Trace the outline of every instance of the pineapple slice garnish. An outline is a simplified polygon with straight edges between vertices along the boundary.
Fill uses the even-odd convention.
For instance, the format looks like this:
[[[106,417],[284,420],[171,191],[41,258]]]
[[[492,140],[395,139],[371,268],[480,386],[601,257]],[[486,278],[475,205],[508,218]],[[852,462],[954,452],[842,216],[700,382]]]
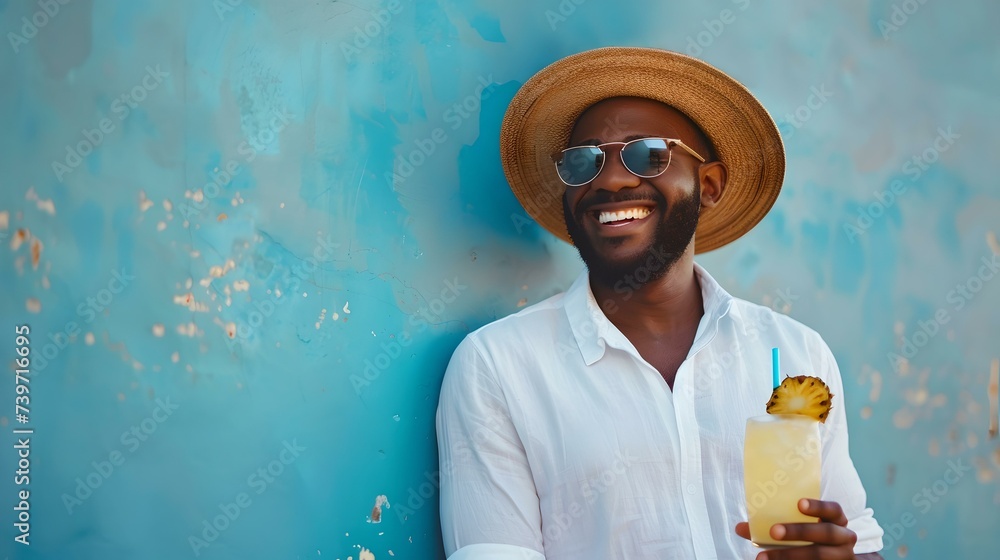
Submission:
[[[827,385],[820,379],[816,377],[799,375],[794,377],[786,377],[778,387],[774,389],[766,407],[767,414],[796,414],[811,417],[822,423],[826,420],[832,407],[832,395]]]

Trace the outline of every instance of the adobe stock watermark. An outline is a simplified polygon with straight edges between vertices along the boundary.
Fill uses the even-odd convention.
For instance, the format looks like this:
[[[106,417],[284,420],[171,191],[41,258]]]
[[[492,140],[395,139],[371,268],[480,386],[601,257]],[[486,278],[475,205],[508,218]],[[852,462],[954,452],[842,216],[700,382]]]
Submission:
[[[586,3],[588,0],[561,0],[556,7],[557,10],[547,9],[544,14],[548,23],[552,31],[555,31],[558,25],[567,21],[569,17],[576,13],[578,7]]]
[[[817,465],[822,451],[822,444],[817,431],[814,438],[812,434],[806,438],[802,445],[796,445],[778,461],[778,468],[773,471],[770,480],[756,481],[754,487],[747,490],[747,507],[748,517],[755,515],[757,511],[764,507],[777,495],[779,490],[798,477],[798,473],[808,464]]]
[[[702,29],[692,36],[688,35],[685,51],[689,56],[698,57],[720,37],[728,26],[733,24],[736,20],[737,12],[728,8],[721,10],[716,18],[702,20]],[[750,0],[731,0],[740,12],[745,11],[750,5]]]
[[[204,519],[201,525],[200,536],[193,534],[188,536],[188,542],[195,556],[199,557],[203,550],[210,547],[240,516],[244,510],[250,507],[253,502],[251,494],[245,490],[236,494],[232,502],[218,503],[219,514],[215,515],[210,519]],[[264,466],[257,469],[246,478],[246,486],[257,495],[263,494],[285,471],[286,467],[294,463],[307,448],[298,444],[296,438],[290,442],[286,441],[282,442],[283,447],[276,457]]]
[[[449,457],[439,465],[439,470],[433,472],[425,471],[424,475],[425,481],[415,488],[409,487],[405,503],[397,500],[393,508],[401,525],[405,524],[410,516],[423,507],[436,493],[440,487],[442,475],[449,476],[454,473],[457,464],[464,464],[469,462],[476,456],[486,451],[498,432],[504,429],[506,422],[497,418],[497,414],[503,413],[495,409],[489,409],[491,414],[481,417],[469,418],[469,422],[475,422],[479,424],[470,436],[457,439],[451,447]]]
[[[81,130],[82,139],[75,144],[67,144],[66,149],[66,154],[62,161],[52,160],[51,167],[57,180],[62,182],[65,177],[81,165],[84,159],[96,150],[103,143],[105,139],[117,129],[117,123],[109,117],[103,117],[94,128],[85,128]],[[145,74],[138,85],[116,97],[109,106],[109,111],[116,116],[119,123],[125,120],[148,96],[152,92],[171,74],[158,66],[147,66]]]
[[[175,411],[179,409],[179,405],[172,403],[169,395],[166,399],[156,398],[156,406],[147,417],[121,434],[120,441],[125,451],[116,449],[110,452],[106,460],[96,461],[91,462],[92,470],[82,477],[75,478],[76,486],[72,493],[64,492],[61,498],[68,515],[74,514],[74,509],[79,507],[92,496],[117,470],[124,465],[129,456],[133,454],[156,432],[160,425],[167,421]]]
[[[117,295],[121,294],[137,278],[130,274],[126,268],[119,269],[111,271],[111,276],[106,285],[77,305],[76,310],[77,316],[82,319],[82,325],[73,320],[67,322],[62,329],[48,334],[48,341],[37,351],[32,353],[34,372],[39,373],[67,347],[72,339],[78,336],[82,331],[82,327],[90,324],[113,303]]]
[[[901,514],[897,520],[884,525],[883,550],[888,551],[901,541],[909,529],[913,528],[917,523],[918,515],[925,515],[949,493],[950,489],[964,479],[966,474],[972,472],[972,467],[963,463],[962,458],[956,461],[949,460],[943,476],[913,495],[910,502],[919,514],[915,514],[912,510]]]
[[[940,306],[930,318],[918,321],[918,329],[910,336],[903,336],[899,350],[899,354],[891,351],[887,353],[887,358],[895,373],[901,373],[907,360],[911,359],[935,337],[943,330],[943,326],[950,322],[952,317],[947,308]],[[984,288],[986,283],[993,279],[1000,271],[1000,255],[992,254],[981,258],[980,265],[975,273],[971,275],[963,282],[956,284],[954,288],[946,294],[945,299],[950,305],[953,312],[962,311]]]
[[[435,127],[426,137],[417,139],[413,141],[414,148],[407,153],[397,155],[393,163],[393,170],[385,173],[384,177],[390,187],[402,185],[412,176],[414,172],[435,154],[439,146],[448,140],[448,135],[443,127]],[[452,131],[458,130],[468,119],[477,115],[481,107],[481,103],[491,96],[497,85],[493,81],[493,75],[477,77],[478,84],[473,93],[467,96],[442,112],[441,119],[444,123],[449,124]]]
[[[228,13],[235,11],[235,9],[243,4],[244,0],[213,0],[212,4],[215,11],[220,22],[223,22]]]
[[[356,394],[360,396],[362,391],[389,369],[393,361],[400,356],[405,348],[412,344],[413,339],[409,331],[405,329],[387,342],[381,342],[382,351],[371,358],[365,358],[362,374],[351,373],[350,380]],[[446,279],[438,297],[432,299],[416,311],[408,316],[408,324],[415,329],[417,333],[422,333],[431,325],[440,321],[447,307],[458,299],[463,292],[467,290],[468,286],[461,283],[457,276],[450,280]]]
[[[859,209],[857,218],[851,223],[844,223],[843,228],[846,236],[853,243],[871,227],[877,219],[881,218],[890,207],[898,201],[919,178],[939,160],[942,154],[950,150],[960,136],[950,126],[946,129],[939,127],[938,134],[927,148],[919,154],[913,156],[902,165],[900,171],[910,178],[909,184],[897,179],[892,181],[887,189],[873,191],[874,201]]]
[[[590,504],[597,500],[598,496],[607,492],[611,489],[619,478],[625,475],[638,458],[618,451],[615,455],[615,460],[605,469],[595,476],[586,478],[581,484],[581,493],[586,503]],[[576,520],[580,518],[586,511],[582,504],[575,500],[564,510],[557,512],[553,515],[551,520],[546,520],[544,534],[546,542],[556,542],[565,536]]]
[[[889,20],[879,19],[877,23],[879,30],[882,34],[883,40],[888,41],[891,34],[899,31],[920,8],[922,5],[926,4],[927,0],[904,0],[901,2],[893,4]]]
[[[276,311],[277,307],[299,292],[302,284],[315,273],[321,263],[331,258],[339,244],[333,241],[329,234],[324,238],[317,238],[317,245],[310,256],[304,260],[301,266],[297,264],[291,267],[282,278],[281,282],[284,292],[279,289],[272,289],[265,299],[252,301],[253,309],[248,312],[246,322],[240,322],[225,340],[231,352],[239,345],[244,345],[256,329],[262,326],[265,320],[269,319]]]
[[[61,7],[69,4],[72,0],[38,0],[37,5],[40,8],[32,14],[30,18],[26,16],[21,19],[22,25],[20,29],[20,33],[13,31],[8,32],[8,40],[14,53],[18,54],[23,46],[27,44],[60,13]]]
[[[734,338],[729,348],[715,354],[712,360],[703,368],[698,369],[693,379],[693,383],[685,384],[683,390],[691,398],[711,390],[713,385],[732,373],[733,369],[741,362],[745,362],[745,353],[748,348],[759,348],[758,342],[762,332],[775,326],[778,314],[789,309],[795,301],[799,300],[800,296],[793,294],[790,288],[776,288],[769,297],[770,301],[769,307],[773,313],[768,312],[760,313],[754,321],[745,323],[746,336]],[[675,384],[675,390],[680,389]]]
[[[243,166],[251,163],[255,160],[259,153],[271,145],[277,140],[278,136],[291,122],[291,115],[285,110],[279,110],[272,115],[269,125],[261,130],[253,137],[240,143],[237,147],[237,153],[242,157],[238,159],[230,159],[225,164],[218,167],[212,172],[212,180],[204,184],[201,190],[192,197],[190,203],[186,200],[179,205],[178,211],[187,221],[198,215],[208,206],[209,202],[220,196],[224,188],[230,184],[243,170]]]
[[[785,114],[784,120],[779,126],[779,131],[787,138],[789,138],[808,121],[812,118],[813,115],[826,105],[830,97],[834,97],[834,92],[827,89],[825,83],[818,86],[810,86],[810,93],[807,97],[805,103],[797,107],[793,112]]]
[[[524,210],[534,215],[543,215],[548,208],[555,204],[562,205],[565,189],[560,182],[554,182],[543,183],[544,189],[532,199],[523,201],[526,205]],[[626,125],[620,119],[620,115],[616,114],[612,117],[605,117],[604,122],[604,127],[599,138],[606,139],[620,138],[626,130]],[[530,226],[536,223],[523,212],[512,212],[509,217],[517,233],[522,234],[525,226]]]
[[[346,62],[352,63],[352,57],[356,57],[378,37],[387,28],[393,17],[403,11],[403,6],[399,0],[390,0],[384,9],[379,9],[372,12],[373,18],[361,26],[354,26],[355,33],[351,43],[341,41],[340,48]]]

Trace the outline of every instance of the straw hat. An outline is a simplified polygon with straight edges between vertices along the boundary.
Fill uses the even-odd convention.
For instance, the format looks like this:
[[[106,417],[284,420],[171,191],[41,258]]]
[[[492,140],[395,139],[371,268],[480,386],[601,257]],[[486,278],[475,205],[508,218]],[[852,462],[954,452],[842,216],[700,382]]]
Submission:
[[[606,47],[574,54],[547,66],[525,82],[510,103],[501,126],[500,150],[503,167],[511,188],[527,212],[551,233],[572,244],[563,219],[562,198],[565,186],[558,178],[551,155],[566,147],[575,120],[586,108],[603,99],[620,96],[633,96],[659,100],[685,113],[700,126],[729,170],[727,187],[721,202],[713,208],[703,208],[696,232],[696,253],[712,250],[734,241],[755,226],[768,212],[778,195],[783,178],[785,162],[783,144],[776,125],[760,102],[740,83],[705,62],[674,52],[652,48]]]

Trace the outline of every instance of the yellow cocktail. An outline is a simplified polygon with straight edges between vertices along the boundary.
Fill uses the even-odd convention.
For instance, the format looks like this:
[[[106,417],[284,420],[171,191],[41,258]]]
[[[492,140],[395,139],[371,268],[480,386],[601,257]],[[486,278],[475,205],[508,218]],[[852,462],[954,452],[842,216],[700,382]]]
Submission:
[[[797,541],[776,541],[770,535],[771,526],[778,523],[792,523],[815,522],[816,518],[801,514],[797,505],[801,498],[820,499],[821,449],[819,426],[820,422],[810,417],[797,414],[766,414],[747,419],[744,455],[744,476],[751,541],[756,545],[764,548],[807,545],[812,543]]]

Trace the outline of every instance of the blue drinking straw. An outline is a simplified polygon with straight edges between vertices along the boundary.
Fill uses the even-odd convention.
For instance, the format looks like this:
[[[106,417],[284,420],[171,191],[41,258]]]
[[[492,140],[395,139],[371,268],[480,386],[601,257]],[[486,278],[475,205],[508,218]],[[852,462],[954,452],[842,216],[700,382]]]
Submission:
[[[779,349],[776,347],[772,349],[772,380],[773,388],[777,388],[780,384],[779,369]]]

